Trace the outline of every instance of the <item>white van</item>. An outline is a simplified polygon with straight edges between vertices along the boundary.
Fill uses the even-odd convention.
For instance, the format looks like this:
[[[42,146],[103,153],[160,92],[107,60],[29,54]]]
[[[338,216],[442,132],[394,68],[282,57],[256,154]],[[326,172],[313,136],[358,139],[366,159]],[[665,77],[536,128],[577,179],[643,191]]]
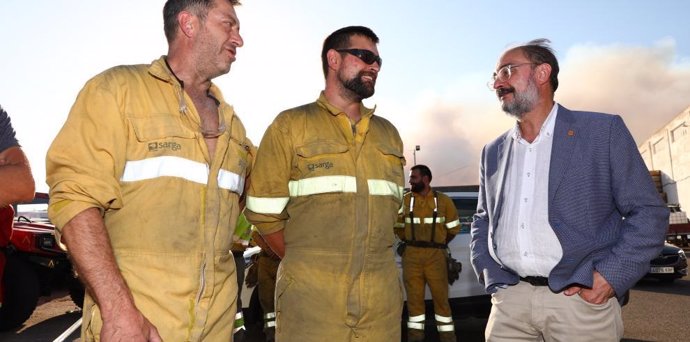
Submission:
[[[490,296],[486,294],[483,286],[478,282],[470,262],[470,226],[477,207],[478,185],[469,186],[455,186],[433,187],[433,190],[442,192],[449,196],[455,204],[459,214],[462,227],[459,233],[449,244],[449,248],[453,257],[462,263],[462,270],[458,279],[449,287],[449,300],[454,318],[471,316],[482,318],[488,317],[491,307]],[[262,321],[262,312],[258,298],[258,292],[253,288],[248,290],[245,284],[242,290],[241,298],[246,322],[250,324]],[[244,252],[245,260],[249,266],[251,255],[258,253],[260,247],[253,247]],[[427,310],[433,310],[430,292],[427,286],[425,297],[427,301]],[[401,271],[402,276],[401,258],[396,254],[396,262]],[[397,250],[394,245],[393,251]]]

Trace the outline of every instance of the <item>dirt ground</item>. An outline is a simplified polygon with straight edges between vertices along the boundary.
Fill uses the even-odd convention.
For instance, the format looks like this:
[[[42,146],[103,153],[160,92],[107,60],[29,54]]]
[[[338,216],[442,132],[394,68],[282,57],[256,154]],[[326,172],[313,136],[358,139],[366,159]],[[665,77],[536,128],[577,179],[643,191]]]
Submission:
[[[53,341],[63,332],[81,317],[81,312],[78,306],[73,303],[69,295],[63,291],[56,292],[49,297],[40,297],[37,308],[29,319],[19,328],[13,331],[5,332],[0,332],[0,341],[7,342],[41,342],[45,341],[49,342]],[[74,333],[68,336],[64,341],[67,342],[75,342],[80,341],[79,334],[79,328]]]

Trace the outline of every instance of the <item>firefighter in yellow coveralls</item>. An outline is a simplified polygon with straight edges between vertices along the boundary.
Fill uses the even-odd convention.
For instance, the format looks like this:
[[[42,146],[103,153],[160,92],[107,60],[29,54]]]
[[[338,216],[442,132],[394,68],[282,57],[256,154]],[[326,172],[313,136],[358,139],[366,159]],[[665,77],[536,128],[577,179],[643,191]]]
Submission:
[[[394,241],[393,227],[402,202],[404,157],[401,138],[393,125],[360,102],[373,94],[381,63],[377,48],[378,37],[367,27],[354,26],[339,29],[326,38],[322,52],[322,60],[327,86],[316,102],[282,112],[267,130],[259,148],[247,200],[247,217],[258,229],[271,248],[282,257],[276,287],[276,340],[282,342],[366,341],[371,342],[400,341],[400,319],[402,311],[402,290],[392,248]]]
[[[231,341],[236,307],[237,289],[235,263],[230,251],[246,177],[251,168],[251,145],[243,125],[212,79],[228,72],[243,41],[239,33],[239,21],[234,8],[236,0],[195,1],[167,0],[163,9],[165,31],[169,46],[168,54],[147,65],[131,65],[114,67],[92,78],[80,92],[63,127],[54,140],[46,156],[47,182],[50,187],[49,217],[69,249],[70,256],[88,290],[83,305],[82,341]]]
[[[424,165],[414,165],[411,170],[409,180],[411,191],[405,194],[403,207],[396,225],[396,234],[404,241],[403,264],[403,277],[405,285],[409,318],[407,325],[409,342],[424,341],[425,309],[424,293],[426,284],[429,285],[434,305],[435,321],[442,342],[456,342],[453,321],[448,299],[447,243],[458,233],[461,228],[456,208],[452,200],[445,194],[432,190],[430,184],[432,177],[430,169]]]

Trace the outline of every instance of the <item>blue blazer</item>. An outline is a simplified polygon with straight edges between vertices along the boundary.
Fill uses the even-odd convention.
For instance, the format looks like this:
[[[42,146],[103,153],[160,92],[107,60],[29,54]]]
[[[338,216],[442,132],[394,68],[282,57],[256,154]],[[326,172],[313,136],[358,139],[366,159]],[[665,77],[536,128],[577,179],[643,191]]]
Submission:
[[[564,255],[548,276],[550,289],[558,293],[573,283],[592,288],[594,270],[598,271],[613,287],[619,299],[649,270],[650,260],[657,256],[663,246],[668,224],[669,211],[657,192],[632,136],[619,116],[599,113],[571,111],[559,105],[555,126],[548,182],[548,214],[549,222],[561,244]],[[484,147],[481,158],[479,199],[471,230],[471,261],[478,278],[489,293],[495,293],[497,286],[516,284],[519,280],[518,274],[493,260],[497,249],[493,237],[502,213],[502,191],[510,158],[512,137],[507,132]]]

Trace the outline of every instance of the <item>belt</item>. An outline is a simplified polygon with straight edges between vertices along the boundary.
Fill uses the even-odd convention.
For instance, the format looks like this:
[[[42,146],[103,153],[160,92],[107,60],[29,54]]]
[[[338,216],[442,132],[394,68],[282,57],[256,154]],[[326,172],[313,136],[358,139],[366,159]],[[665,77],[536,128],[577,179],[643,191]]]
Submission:
[[[410,246],[423,248],[427,248],[446,249],[447,245],[428,241],[409,240],[404,242]]]
[[[526,277],[520,277],[520,280],[528,283],[534,286],[548,286],[548,279],[547,277],[537,276],[528,276]]]

